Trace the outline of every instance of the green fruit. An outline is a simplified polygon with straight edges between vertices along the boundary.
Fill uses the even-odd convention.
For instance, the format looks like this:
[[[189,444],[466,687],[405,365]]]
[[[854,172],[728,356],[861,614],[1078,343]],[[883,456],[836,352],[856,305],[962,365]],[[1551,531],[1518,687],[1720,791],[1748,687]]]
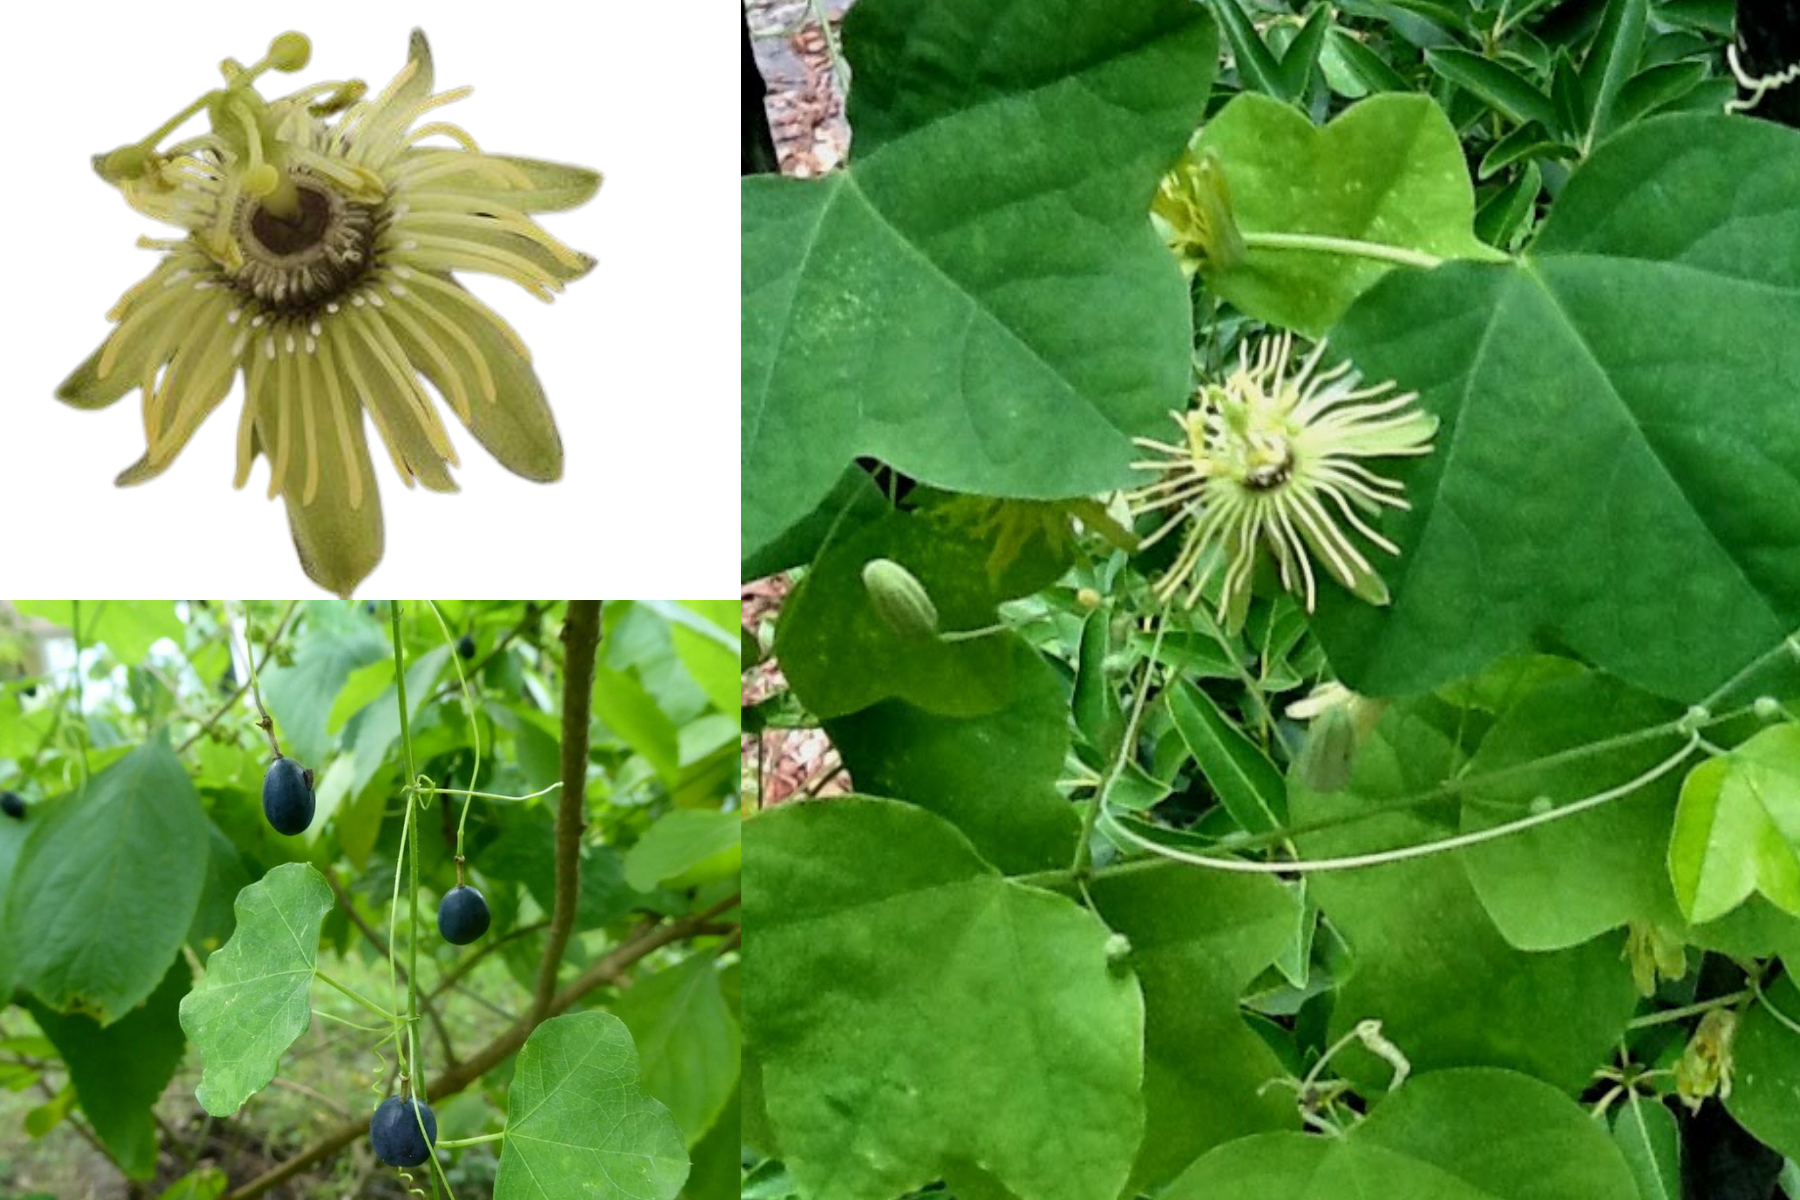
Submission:
[[[865,563],[862,578],[876,614],[892,631],[905,640],[930,640],[938,636],[938,613],[922,583],[902,565],[889,559],[877,558]]]

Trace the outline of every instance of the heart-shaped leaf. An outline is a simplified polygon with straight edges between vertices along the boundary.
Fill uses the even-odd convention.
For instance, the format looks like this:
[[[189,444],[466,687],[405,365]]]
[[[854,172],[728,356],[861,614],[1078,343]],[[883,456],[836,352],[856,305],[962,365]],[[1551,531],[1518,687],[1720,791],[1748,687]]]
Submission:
[[[1649,120],[1603,145],[1569,182],[1532,251],[1512,267],[1453,263],[1430,272],[1394,271],[1352,307],[1332,340],[1371,379],[1396,379],[1440,418],[1435,454],[1397,467],[1414,507],[1384,521],[1403,556],[1385,571],[1393,603],[1376,609],[1328,587],[1316,627],[1345,683],[1372,695],[1424,691],[1547,635],[1639,687],[1686,702],[1697,701],[1800,622],[1800,424],[1792,416],[1800,369],[1800,133],[1767,123],[1709,114]]]
[[[539,1025],[519,1052],[508,1097],[508,1122],[494,1189],[494,1200],[673,1200],[687,1176],[689,1164],[680,1131],[667,1109],[640,1088],[638,1055],[626,1025],[611,1014],[594,1011],[556,1017]]]
[[[1232,100],[1198,137],[1195,152],[1218,154],[1238,226],[1245,234],[1282,233],[1353,239],[1450,258],[1494,258],[1496,253],[1473,236],[1474,194],[1455,129],[1433,100],[1421,95],[1380,95],[1357,103],[1321,130],[1295,110],[1265,96],[1245,92]],[[1269,322],[1317,335],[1336,321],[1355,298],[1393,268],[1367,258],[1252,245],[1239,263],[1206,272],[1206,285],[1247,312]]]
[[[1151,191],[1200,120],[1216,58],[1216,38],[1205,8],[1188,0],[998,0],[973,13],[962,0],[864,0],[846,18],[843,43],[858,80],[849,102],[855,154],[850,168],[815,182],[757,176],[742,183],[742,555],[749,557],[811,511],[857,455],[875,455],[920,480],[988,494],[1049,498],[1087,494],[1130,481],[1131,436],[1148,432],[1187,390],[1192,327],[1179,271],[1146,220]]]
[[[1129,973],[1109,968],[1106,926],[1068,899],[1005,880],[948,824],[928,812],[892,801],[850,798],[781,807],[747,822],[745,921],[757,931],[743,981],[748,1039],[760,1064],[765,1103],[786,1163],[805,1194],[837,1200],[885,1200],[937,1178],[981,1177],[974,1194],[1076,1200],[1121,1194],[1143,1133],[1141,999]]]
[[[1292,1133],[1261,1134],[1223,1145],[1198,1161],[1164,1194],[1164,1200],[1221,1200],[1253,1196],[1261,1200],[1310,1200],[1329,1197],[1375,1197],[1396,1200],[1641,1200],[1634,1180],[1620,1152],[1600,1126],[1565,1095],[1543,1083],[1507,1071],[1477,1068],[1436,1072],[1411,1079],[1343,1137],[1331,1138]]]

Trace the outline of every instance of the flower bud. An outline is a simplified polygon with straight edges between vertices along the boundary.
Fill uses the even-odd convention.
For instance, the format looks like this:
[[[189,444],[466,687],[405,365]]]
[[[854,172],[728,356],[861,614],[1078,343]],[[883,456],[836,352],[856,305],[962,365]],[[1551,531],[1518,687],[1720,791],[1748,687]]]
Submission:
[[[862,578],[874,610],[883,623],[904,640],[927,640],[935,637],[938,629],[938,614],[923,584],[901,564],[885,558],[877,558],[865,563]]]

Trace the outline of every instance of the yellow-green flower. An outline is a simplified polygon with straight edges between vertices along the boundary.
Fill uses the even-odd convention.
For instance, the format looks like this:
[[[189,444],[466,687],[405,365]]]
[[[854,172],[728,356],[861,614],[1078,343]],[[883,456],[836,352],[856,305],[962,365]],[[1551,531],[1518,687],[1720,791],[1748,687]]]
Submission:
[[[269,496],[282,495],[303,567],[322,586],[347,595],[381,559],[383,524],[362,416],[368,413],[404,482],[452,492],[455,455],[422,375],[488,451],[515,473],[542,482],[561,477],[561,442],[525,346],[506,323],[453,279],[452,270],[485,272],[511,280],[545,301],[594,264],[541,229],[527,214],[573,207],[593,196],[601,177],[586,168],[484,153],[460,127],[420,118],[470,89],[434,94],[431,55],[422,32],[413,32],[407,64],[384,90],[370,98],[361,82],[319,84],[267,101],[253,87],[264,72],[299,70],[311,52],[303,35],[282,34],[258,64],[223,63],[225,81],[144,139],[95,158],[96,169],[139,211],[186,231],[177,239],[139,241],[162,255],[159,265],[114,306],[112,335],[58,389],[59,398],[81,408],[100,408],[140,389],[147,440],[145,456],[118,477],[120,486],[141,483],[163,472],[243,372],[246,389],[238,436],[237,487],[259,453],[270,464]],[[204,111],[211,130],[166,146],[159,144],[189,118]]]
[[[1313,609],[1317,593],[1313,556],[1345,587],[1370,603],[1386,603],[1387,591],[1380,578],[1342,524],[1391,554],[1399,549],[1365,520],[1384,507],[1407,509],[1403,485],[1369,470],[1363,459],[1429,454],[1437,419],[1416,408],[1417,393],[1393,394],[1393,382],[1363,388],[1348,361],[1320,371],[1326,345],[1322,341],[1290,375],[1291,336],[1284,333],[1241,348],[1239,366],[1221,383],[1201,386],[1193,409],[1171,414],[1184,436],[1179,445],[1140,438],[1136,443],[1159,456],[1134,465],[1162,478],[1128,495],[1134,513],[1168,512],[1168,519],[1143,542],[1148,547],[1176,530],[1185,531],[1181,552],[1154,590],[1165,603],[1186,589],[1185,604],[1196,604],[1209,580],[1223,568],[1218,618],[1234,629],[1244,620],[1255,566],[1265,548],[1274,560],[1282,585]]]

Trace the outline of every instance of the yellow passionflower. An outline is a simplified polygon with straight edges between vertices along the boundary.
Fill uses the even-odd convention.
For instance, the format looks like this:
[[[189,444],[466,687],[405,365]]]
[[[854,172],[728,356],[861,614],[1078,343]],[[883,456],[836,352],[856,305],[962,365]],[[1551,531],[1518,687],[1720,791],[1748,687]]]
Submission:
[[[1429,454],[1437,420],[1416,408],[1417,393],[1393,394],[1393,382],[1362,388],[1350,362],[1319,370],[1327,346],[1321,341],[1291,374],[1292,336],[1285,333],[1241,346],[1239,366],[1222,382],[1202,385],[1191,409],[1170,414],[1184,435],[1178,444],[1137,438],[1137,444],[1158,456],[1134,465],[1161,477],[1127,496],[1134,513],[1169,512],[1169,518],[1143,541],[1147,547],[1178,530],[1184,531],[1182,550],[1154,591],[1165,603],[1184,590],[1190,607],[1223,564],[1218,616],[1232,629],[1242,624],[1255,566],[1265,547],[1275,562],[1283,588],[1300,594],[1309,612],[1317,599],[1313,555],[1346,588],[1371,603],[1386,603],[1387,588],[1341,523],[1391,554],[1399,549],[1364,520],[1384,507],[1407,508],[1403,485],[1367,468],[1365,458]]]
[[[241,488],[258,453],[270,463],[269,496],[283,496],[302,566],[322,586],[347,595],[379,561],[383,548],[382,519],[362,417],[369,414],[404,482],[452,492],[455,455],[421,374],[495,458],[523,477],[548,482],[562,473],[561,442],[526,348],[509,326],[451,277],[452,270],[478,271],[510,279],[545,300],[594,264],[543,231],[527,214],[573,207],[593,196],[601,177],[586,168],[484,153],[459,127],[420,118],[470,89],[434,94],[431,57],[424,34],[414,31],[405,68],[373,98],[359,81],[321,83],[271,101],[253,87],[264,72],[299,70],[311,55],[306,37],[283,33],[259,63],[222,63],[225,80],[146,138],[95,158],[96,168],[138,211],[186,231],[175,240],[141,240],[162,259],[108,314],[118,327],[58,389],[59,398],[80,408],[101,408],[141,389],[148,451],[118,478],[120,486],[141,483],[163,472],[243,372],[245,383],[235,483]],[[189,118],[204,111],[211,130],[166,146],[158,144]],[[421,145],[436,134],[455,145]]]

